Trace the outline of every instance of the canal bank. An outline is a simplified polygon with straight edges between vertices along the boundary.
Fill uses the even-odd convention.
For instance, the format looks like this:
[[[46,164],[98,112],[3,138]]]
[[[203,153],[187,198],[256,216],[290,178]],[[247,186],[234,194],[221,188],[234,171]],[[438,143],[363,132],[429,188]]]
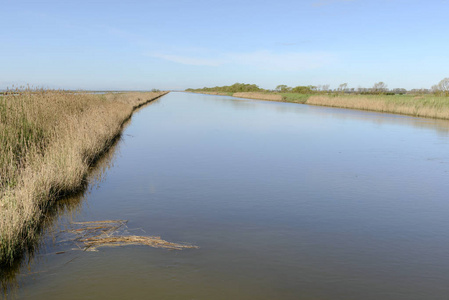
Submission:
[[[195,93],[202,93],[212,95],[224,95],[248,99],[293,103],[340,108],[371,111],[385,113],[406,115],[418,117],[442,119],[449,120],[449,97],[445,96],[437,96],[432,94],[420,95],[363,95],[353,94],[355,95],[341,93],[329,94],[325,93],[317,94],[277,93],[246,92],[228,93],[192,91]]]
[[[124,124],[131,117],[134,110],[168,93],[166,92],[130,93],[119,93],[99,95],[58,91],[27,90],[4,96],[0,100],[2,132],[1,149],[1,160],[0,227],[0,264],[3,268],[13,265],[15,260],[19,260],[28,247],[33,247],[44,216],[56,200],[69,194],[78,192],[86,184],[85,179],[91,166],[114,142],[121,132]]]

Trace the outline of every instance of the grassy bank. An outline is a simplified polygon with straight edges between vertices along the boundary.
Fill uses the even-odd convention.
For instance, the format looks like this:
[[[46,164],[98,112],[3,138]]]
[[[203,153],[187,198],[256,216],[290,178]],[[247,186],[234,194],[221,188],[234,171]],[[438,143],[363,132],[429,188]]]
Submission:
[[[227,93],[217,92],[192,91],[187,91],[189,92],[205,94],[212,95],[224,95],[236,97],[241,98],[261,100],[282,102],[299,103],[305,104],[307,100],[310,96],[310,94],[294,93],[267,92],[237,92],[233,93],[231,92]]]
[[[307,98],[306,104],[365,110],[389,113],[409,115],[419,117],[423,117],[445,119],[449,119],[449,97],[430,95],[417,96],[409,95],[340,95],[336,96],[328,95],[317,95]]]
[[[234,93],[232,96],[236,97],[252,99],[264,100],[271,101],[283,101],[283,99],[282,95],[270,93],[266,93],[248,92],[237,92],[239,93]]]
[[[64,195],[77,191],[83,185],[90,166],[111,144],[120,133],[124,122],[129,119],[134,109],[166,93],[163,92],[147,93],[126,93],[98,95],[45,90],[35,91],[26,90],[0,97],[0,265],[11,264],[16,256],[21,254],[25,246],[35,238],[35,234],[45,212],[53,201]]]
[[[252,92],[239,92],[231,95],[235,97],[262,100],[305,104],[343,108],[365,110],[387,113],[401,114],[419,117],[423,117],[443,119],[449,119],[449,97],[445,96],[437,96],[432,94],[424,95],[360,95],[340,94],[336,93],[332,94],[314,94],[262,92],[264,93]]]

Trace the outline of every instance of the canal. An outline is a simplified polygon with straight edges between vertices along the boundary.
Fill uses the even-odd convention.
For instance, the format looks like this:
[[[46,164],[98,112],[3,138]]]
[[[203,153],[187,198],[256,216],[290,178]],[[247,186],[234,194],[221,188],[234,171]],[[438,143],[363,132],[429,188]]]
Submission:
[[[8,292],[10,297],[20,299],[372,299],[447,299],[449,289],[449,122],[387,114],[217,96],[172,92],[136,112],[118,143],[92,173],[89,186],[83,194],[64,201],[29,264],[24,264]],[[159,249],[140,245],[99,248],[95,251],[86,251],[68,239],[67,234],[76,222],[90,222],[102,220],[126,220],[126,232],[142,236],[158,236],[167,241],[200,247],[180,250]]]

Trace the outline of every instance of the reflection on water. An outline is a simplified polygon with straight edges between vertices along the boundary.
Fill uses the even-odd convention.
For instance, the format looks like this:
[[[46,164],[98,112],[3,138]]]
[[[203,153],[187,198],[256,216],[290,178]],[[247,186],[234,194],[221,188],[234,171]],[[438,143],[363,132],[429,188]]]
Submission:
[[[127,220],[129,229],[181,243],[190,243],[201,247],[177,252],[138,246],[102,249],[97,252],[72,251],[63,244],[46,244],[29,268],[22,268],[18,277],[17,297],[23,299],[252,299],[446,299],[449,292],[447,281],[449,277],[449,209],[447,176],[449,172],[449,143],[447,122],[434,120],[350,110],[192,94],[170,93],[150,107],[140,110],[124,133],[120,152],[104,181],[81,200],[74,217],[76,221]]]

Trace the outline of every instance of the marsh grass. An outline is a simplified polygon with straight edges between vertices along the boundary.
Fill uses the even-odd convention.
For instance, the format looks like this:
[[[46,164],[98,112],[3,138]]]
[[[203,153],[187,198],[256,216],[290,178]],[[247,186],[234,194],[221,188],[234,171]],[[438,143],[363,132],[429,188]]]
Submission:
[[[120,143],[119,139],[115,139],[112,145],[95,162],[90,168],[86,180],[86,184],[78,192],[52,202],[48,207],[33,235],[34,240],[28,240],[26,246],[23,251],[16,253],[13,263],[6,265],[1,265],[0,270],[0,298],[3,294],[3,299],[15,299],[14,295],[20,286],[20,278],[30,276],[33,274],[39,274],[31,271],[33,262],[39,262],[46,257],[48,247],[54,247],[59,234],[63,228],[67,228],[66,222],[71,222],[76,219],[81,211],[81,207],[85,200],[92,191],[98,188],[98,185],[107,178],[107,171],[114,166],[114,159],[120,151]],[[130,121],[125,121],[123,128],[130,124]],[[18,276],[21,272],[23,276]]]
[[[241,92],[231,95],[235,97],[261,100],[276,101],[334,107],[374,111],[388,113],[409,115],[418,117],[422,117],[444,119],[449,119],[449,97],[445,96],[429,95],[359,95],[337,94],[319,94],[315,95],[311,94],[294,93],[256,92]]]
[[[325,106],[355,109],[366,110],[389,113],[409,115],[419,117],[423,117],[445,119],[449,119],[449,97],[430,95],[417,96],[409,95],[315,95],[309,97],[305,103],[307,104]]]
[[[303,104],[307,102],[307,101],[310,96],[310,94],[296,93],[279,93],[282,95],[283,101],[288,102],[295,103],[299,103]]]
[[[14,91],[0,97],[0,265],[10,265],[27,244],[34,240],[43,215],[53,201],[64,195],[78,191],[83,185],[90,166],[113,142],[120,133],[124,122],[129,119],[134,109],[166,93],[162,92],[146,93],[124,93],[99,95],[46,90],[26,90]]]
[[[240,92],[232,94],[234,95],[232,96],[242,98],[254,99],[271,101],[282,101],[283,99],[282,95],[278,94],[270,93],[250,92]]]

